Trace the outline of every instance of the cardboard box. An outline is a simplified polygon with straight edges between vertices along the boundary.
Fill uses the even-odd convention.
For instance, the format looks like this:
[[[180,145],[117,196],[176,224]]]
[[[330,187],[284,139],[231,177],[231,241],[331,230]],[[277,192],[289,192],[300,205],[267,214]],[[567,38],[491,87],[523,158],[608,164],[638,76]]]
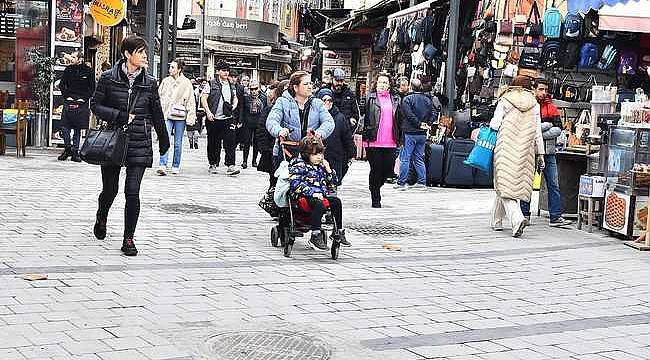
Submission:
[[[592,176],[582,175],[580,178],[579,195],[583,196],[592,197],[605,197],[605,192],[606,178],[601,176]]]

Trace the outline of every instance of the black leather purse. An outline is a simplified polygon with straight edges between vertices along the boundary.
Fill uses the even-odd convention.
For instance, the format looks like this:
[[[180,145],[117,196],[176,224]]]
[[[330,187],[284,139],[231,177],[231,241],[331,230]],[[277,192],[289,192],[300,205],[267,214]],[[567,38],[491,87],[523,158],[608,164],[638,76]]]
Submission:
[[[103,125],[96,129],[88,129],[85,140],[80,150],[80,156],[82,160],[90,164],[104,166],[125,166],[129,142],[128,123],[122,126],[116,125],[111,126]],[[140,94],[137,91],[127,114],[131,114]]]

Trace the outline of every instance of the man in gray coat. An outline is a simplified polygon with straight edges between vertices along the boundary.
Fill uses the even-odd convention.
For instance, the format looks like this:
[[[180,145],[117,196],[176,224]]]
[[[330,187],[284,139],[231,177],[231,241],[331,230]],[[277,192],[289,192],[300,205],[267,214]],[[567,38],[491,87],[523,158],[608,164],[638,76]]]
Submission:
[[[570,225],[572,221],[566,220],[562,217],[563,212],[558,177],[558,169],[555,155],[557,138],[561,135],[561,125],[560,114],[558,110],[552,102],[552,99],[548,93],[548,83],[543,79],[537,79],[535,87],[535,93],[540,106],[542,136],[544,140],[545,150],[544,157],[545,165],[543,172],[548,191],[548,203],[551,226],[557,226]],[[522,212],[528,222],[530,222],[530,203],[522,201],[520,204]]]

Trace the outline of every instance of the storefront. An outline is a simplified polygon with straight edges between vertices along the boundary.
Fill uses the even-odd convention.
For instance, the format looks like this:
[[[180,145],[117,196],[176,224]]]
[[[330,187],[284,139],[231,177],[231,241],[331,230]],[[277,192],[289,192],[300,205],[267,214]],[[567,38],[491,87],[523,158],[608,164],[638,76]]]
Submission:
[[[210,78],[214,76],[214,64],[220,60],[226,61],[233,69],[265,83],[281,77],[283,65],[292,63],[291,50],[279,47],[279,26],[275,24],[261,21],[213,16],[206,16],[205,39],[206,60],[207,66],[206,77]],[[188,63],[190,76],[198,76],[200,52],[200,29],[179,31],[178,48],[178,56]],[[199,16],[191,16],[199,25],[201,20]]]
[[[49,42],[51,1],[47,0],[18,0],[2,9],[3,13],[0,14],[0,109],[16,109],[18,102],[27,102],[29,108],[34,110],[29,112],[27,145],[42,145],[42,140],[38,135],[40,131],[40,124],[36,112],[39,98],[32,90],[32,82],[35,77],[34,68],[31,61],[34,57],[48,57],[50,46]],[[14,138],[8,138],[6,142],[10,145],[16,144]]]

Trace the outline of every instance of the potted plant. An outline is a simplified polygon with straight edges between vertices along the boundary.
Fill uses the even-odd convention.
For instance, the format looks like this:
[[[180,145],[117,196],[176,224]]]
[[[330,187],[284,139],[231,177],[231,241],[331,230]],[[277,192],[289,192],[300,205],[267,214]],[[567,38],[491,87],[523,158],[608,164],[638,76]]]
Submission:
[[[55,58],[46,55],[41,49],[33,48],[27,54],[29,61],[33,66],[33,72],[34,76],[31,83],[32,93],[35,94],[35,102],[37,113],[35,126],[38,130],[35,132],[38,138],[34,140],[34,145],[39,146],[44,143],[42,138],[47,122],[50,104],[50,92],[54,74],[53,67],[55,63]]]

